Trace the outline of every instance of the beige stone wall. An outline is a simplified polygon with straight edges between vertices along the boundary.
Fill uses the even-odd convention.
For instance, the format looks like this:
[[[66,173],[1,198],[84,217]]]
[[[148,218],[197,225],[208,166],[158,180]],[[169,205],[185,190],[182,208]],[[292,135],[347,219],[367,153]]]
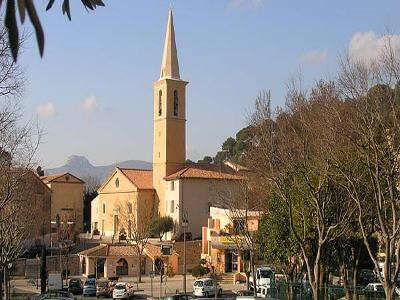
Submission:
[[[233,182],[226,180],[196,179],[186,179],[180,180],[181,184],[179,185],[181,190],[179,195],[181,196],[179,205],[180,207],[180,222],[182,217],[182,211],[185,210],[188,212],[188,218],[189,222],[187,231],[192,233],[192,237],[201,239],[202,231],[202,227],[207,225],[209,214],[209,206],[218,202],[219,200],[217,195],[221,191],[225,191],[233,188]]]
[[[61,216],[63,214],[63,210],[68,209],[72,210],[72,216],[75,220],[75,228],[76,232],[81,232],[83,227],[83,203],[84,183],[83,183],[72,176],[70,176],[67,182],[64,176],[60,178],[53,181],[48,184],[52,192],[51,199],[51,220],[55,222],[57,214]]]
[[[153,144],[153,185],[156,190],[159,201],[159,213],[164,216],[166,207],[165,198],[165,183],[163,178],[177,171],[183,167],[186,159],[186,91],[186,82],[178,80],[167,79],[163,79],[154,83],[153,87],[154,91],[154,121]],[[174,116],[174,91],[178,92],[178,115]],[[161,98],[162,106],[162,113],[160,117],[159,113],[159,97],[160,91],[162,94]]]
[[[91,202],[92,218],[92,229],[96,221],[100,234],[110,237],[113,236],[115,232],[119,232],[123,227],[127,233],[128,231],[128,203],[132,206],[132,212],[136,214],[139,217],[150,217],[153,212],[157,213],[157,206],[155,199],[154,190],[138,190],[118,169],[102,187],[99,191],[99,196]],[[114,224],[115,216],[118,216],[118,228],[115,228]],[[119,185],[117,188],[115,182],[118,177]]]

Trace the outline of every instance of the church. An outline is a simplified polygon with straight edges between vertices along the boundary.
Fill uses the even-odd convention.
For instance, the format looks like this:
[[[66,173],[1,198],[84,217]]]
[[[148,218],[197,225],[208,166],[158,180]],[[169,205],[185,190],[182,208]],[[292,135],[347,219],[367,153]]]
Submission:
[[[153,83],[154,110],[153,115],[153,170],[147,170],[116,168],[99,188],[97,197],[92,201],[91,213],[91,220],[92,232],[104,239],[109,238],[115,240],[122,230],[129,233],[131,224],[122,224],[121,215],[125,213],[134,214],[138,225],[141,218],[146,218],[150,215],[171,216],[175,224],[174,232],[170,232],[163,237],[167,240],[179,239],[182,235],[182,226],[184,222],[188,239],[201,239],[202,227],[207,225],[210,207],[216,203],[215,195],[220,191],[229,190],[230,186],[243,178],[238,169],[231,163],[217,164],[198,164],[186,162],[186,89],[189,83],[181,78],[176,44],[172,9],[169,12],[159,80]]]

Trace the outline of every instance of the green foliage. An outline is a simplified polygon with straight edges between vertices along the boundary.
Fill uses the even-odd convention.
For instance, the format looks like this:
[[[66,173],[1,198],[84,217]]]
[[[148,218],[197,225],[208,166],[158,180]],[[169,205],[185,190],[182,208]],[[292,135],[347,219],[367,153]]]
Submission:
[[[257,233],[257,239],[260,248],[259,250],[264,259],[267,263],[275,266],[281,269],[282,272],[287,273],[291,263],[290,258],[297,256],[300,252],[298,245],[292,234],[288,221],[289,217],[287,207],[280,198],[274,195],[268,200],[267,207],[268,213],[263,216],[261,220],[259,229]]]
[[[157,237],[161,240],[165,233],[172,231],[174,228],[174,223],[173,219],[169,216],[164,216],[162,217],[158,216],[152,220],[151,229],[151,235]]]
[[[84,194],[83,205],[83,219],[84,231],[87,232],[91,230],[91,201],[96,198],[98,194],[96,189],[91,191],[86,190]]]
[[[214,163],[221,163],[225,160],[231,160],[235,162],[239,162],[244,154],[245,154],[252,136],[251,130],[251,126],[243,128],[236,133],[236,138],[230,137],[225,140],[221,147],[222,151],[218,151],[214,159]]]
[[[10,47],[14,61],[17,60],[20,43],[20,39],[17,21],[17,14],[16,3],[17,1],[18,10],[21,23],[24,24],[26,12],[34,28],[38,46],[39,48],[40,56],[43,56],[45,39],[44,36],[44,32],[34,4],[34,0],[7,0],[6,6],[5,25],[8,32]],[[80,0],[86,9],[94,10],[98,6],[105,6],[102,0]],[[70,5],[69,0],[63,0],[62,9],[63,14],[66,14],[71,21]],[[49,0],[46,10],[51,9],[56,0]],[[2,3],[6,1],[0,0],[0,9],[2,4]]]
[[[210,272],[210,270],[207,266],[206,268],[205,265],[206,261],[204,260],[200,260],[199,264],[189,271],[192,276],[196,278],[199,278],[204,276]]]
[[[211,164],[213,162],[213,158],[209,156],[205,156],[203,159],[198,161],[198,163],[207,164]]]

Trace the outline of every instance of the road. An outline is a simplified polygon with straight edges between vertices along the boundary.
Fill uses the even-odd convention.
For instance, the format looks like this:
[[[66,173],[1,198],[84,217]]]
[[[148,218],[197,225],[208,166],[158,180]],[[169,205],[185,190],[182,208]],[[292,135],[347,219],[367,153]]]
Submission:
[[[176,276],[172,278],[167,278],[166,282],[163,282],[160,289],[160,278],[154,278],[152,285],[152,280],[148,277],[142,277],[142,283],[138,284],[135,282],[135,278],[121,278],[120,281],[129,282],[134,288],[142,291],[138,292],[135,298],[140,299],[153,297],[157,299],[161,295],[162,296],[174,294],[177,292],[183,292],[183,280],[182,276]],[[24,279],[17,280],[12,280],[11,285],[11,291],[22,293],[32,294],[39,293],[39,292],[34,285],[28,283],[28,280]],[[247,289],[245,284],[221,284],[223,291],[223,297],[228,297],[228,299],[235,291]],[[187,293],[193,293],[193,284],[195,280],[192,276],[187,276]],[[77,296],[78,299],[93,300],[97,297],[87,297]]]

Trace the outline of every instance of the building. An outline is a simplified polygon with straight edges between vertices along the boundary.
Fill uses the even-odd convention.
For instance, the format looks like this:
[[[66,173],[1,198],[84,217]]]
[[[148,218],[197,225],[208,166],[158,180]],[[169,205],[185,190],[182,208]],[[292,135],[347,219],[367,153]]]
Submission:
[[[247,243],[241,241],[244,237],[236,233],[242,228],[247,228],[249,232],[257,231],[259,226],[260,216],[260,211],[239,211],[216,207],[210,207],[210,216],[208,220],[208,224],[202,228],[202,252],[201,257],[207,261],[212,266],[214,266],[217,273],[232,273],[237,274],[237,279],[245,278],[245,269],[249,270],[248,262],[249,260],[249,255]],[[247,221],[247,227],[243,226]]]
[[[84,187],[85,183],[77,177],[69,173],[63,173],[59,174],[55,174],[41,177],[42,182],[51,190],[51,215],[52,231],[55,232],[57,228],[57,222],[68,222],[73,224],[74,232],[79,233],[83,231],[83,207]]]
[[[131,225],[125,223],[135,219],[139,219],[139,216],[146,216],[151,217],[157,212],[157,208],[155,200],[155,195],[152,183],[152,172],[148,170],[138,170],[132,169],[116,168],[110,176],[106,180],[98,190],[98,196],[91,202],[91,214],[92,232],[97,231],[101,236],[110,237],[117,236],[120,232],[122,228],[129,233]],[[131,220],[125,220],[126,213],[135,213],[135,217],[129,218]]]
[[[110,244],[104,243],[90,249],[79,252],[81,274],[85,276],[94,275],[98,278],[104,277],[108,278],[118,276],[137,276],[139,271],[138,268],[138,257],[133,246],[125,243],[118,243]],[[141,275],[147,275],[152,271],[156,270],[161,261],[167,268],[165,269],[174,274],[183,274],[183,242],[176,242],[172,244],[173,246],[171,255],[161,255],[161,244],[153,241],[147,244],[142,257],[142,266]],[[188,270],[198,264],[200,255],[200,241],[190,241],[186,243],[186,266]]]
[[[21,222],[20,226],[26,230],[26,239],[28,243],[37,239],[41,239],[46,235],[50,233],[51,191],[39,178],[34,171],[23,169],[14,169],[7,172],[7,176],[1,176],[5,181],[1,188],[4,196],[2,200],[4,201],[2,209],[3,216],[7,221],[6,213],[11,212],[10,216],[15,215],[17,218],[13,224],[18,224]],[[8,200],[6,194],[10,195]]]
[[[142,209],[153,210],[153,215],[170,216],[175,220],[176,230],[163,237],[169,240],[181,237],[183,220],[188,220],[186,231],[189,237],[201,240],[201,227],[207,225],[210,205],[216,201],[216,194],[229,188],[234,182],[243,179],[239,171],[230,165],[196,164],[186,164],[186,89],[188,82],[181,79],[180,74],[172,10],[169,13],[159,80],[153,83],[153,166],[152,170],[139,170],[116,168],[99,190],[99,195],[92,203],[92,229],[98,231],[105,237],[115,237],[119,230],[129,231],[126,225],[121,227],[121,207],[129,208],[133,207],[139,219],[147,216]],[[124,202],[130,203],[130,206],[122,204]]]

